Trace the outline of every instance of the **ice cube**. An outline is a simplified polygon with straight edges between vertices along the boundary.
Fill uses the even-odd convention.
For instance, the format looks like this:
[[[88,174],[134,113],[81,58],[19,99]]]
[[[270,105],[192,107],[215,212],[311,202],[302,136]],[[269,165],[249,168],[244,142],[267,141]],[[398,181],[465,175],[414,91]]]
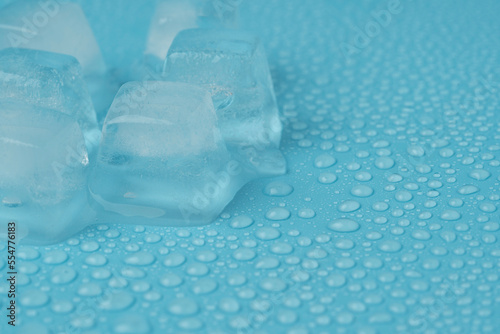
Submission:
[[[181,83],[159,82],[130,82],[121,87],[104,122],[103,134],[95,166],[92,171],[89,183],[89,189],[99,211],[103,209],[110,213],[109,217],[104,216],[105,221],[113,221],[113,213],[131,218],[130,223],[137,223],[137,217],[148,219],[150,224],[179,225],[194,225],[212,222],[231,200],[242,185],[248,181],[237,162],[231,159],[218,128],[217,118],[209,92],[197,86]],[[123,217],[115,216],[117,222],[128,222]]]
[[[20,48],[35,49],[71,55],[75,57],[81,64],[85,76],[102,74],[105,70],[105,65],[98,44],[82,10],[78,4],[54,0],[24,0],[14,2],[0,9],[0,49],[9,48]]]
[[[261,174],[271,175],[285,173],[285,161],[278,149],[280,143],[282,127],[280,119],[269,68],[263,47],[254,35],[241,31],[222,29],[189,29],[179,33],[170,47],[164,67],[164,80],[184,82],[203,86],[212,93],[216,107],[222,134],[231,151],[246,151],[245,155]]]
[[[100,132],[97,126],[96,116],[86,84],[82,77],[80,64],[73,56],[36,50],[8,48],[0,51],[0,100],[6,98],[25,102],[41,108],[52,109],[68,115],[78,122],[84,134],[88,149],[90,150],[99,143]]]
[[[164,61],[168,50],[177,33],[185,29],[201,27],[203,28],[214,27],[220,27],[235,28],[237,24],[238,8],[242,0],[162,0],[158,2],[150,28],[146,49],[146,55],[151,55],[160,61]],[[148,64],[154,67],[154,59],[150,57]]]
[[[0,104],[0,155],[2,159],[0,166],[0,215],[1,235],[7,231],[7,223],[13,221],[17,223],[18,231],[18,239],[23,237],[31,243],[53,243],[68,237],[83,227],[88,220],[84,215],[90,210],[83,210],[87,202],[86,181],[89,161],[82,133],[78,125],[71,117],[56,111],[33,106],[16,101],[2,100]]]

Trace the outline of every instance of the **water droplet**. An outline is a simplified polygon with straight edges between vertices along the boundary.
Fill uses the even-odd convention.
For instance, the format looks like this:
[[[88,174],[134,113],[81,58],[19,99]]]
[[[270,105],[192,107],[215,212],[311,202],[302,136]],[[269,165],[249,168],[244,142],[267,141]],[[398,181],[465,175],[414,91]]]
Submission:
[[[174,287],[176,287],[182,284],[183,283],[183,279],[181,277],[174,273],[168,273],[164,275],[163,275],[160,280],[160,284],[165,287],[169,288]]]
[[[453,210],[449,209],[451,210],[446,210],[441,213],[441,219],[448,221],[455,221],[461,218],[461,217],[460,213],[455,210]]]
[[[392,168],[395,164],[395,162],[392,158],[388,157],[380,157],[375,160],[375,165],[378,169],[385,170]]]
[[[264,278],[259,284],[259,285],[263,290],[273,292],[279,292],[283,291],[287,288],[287,284],[285,282],[278,278]]]
[[[374,192],[374,190],[370,187],[366,185],[356,185],[358,186],[354,186],[351,190],[351,194],[357,197],[367,197],[371,196]]]
[[[263,227],[256,231],[255,234],[256,237],[261,240],[273,240],[279,238],[281,234],[280,231],[274,228],[270,227]]]
[[[315,158],[314,165],[316,168],[327,168],[333,166],[337,161],[334,157],[328,154],[322,154]]]
[[[479,181],[483,181],[487,179],[491,176],[491,173],[489,171],[482,169],[476,169],[469,173],[469,176],[474,179]]]
[[[55,284],[67,284],[71,282],[75,279],[77,275],[76,271],[72,268],[67,266],[58,266],[52,271],[51,276],[51,282]]]
[[[350,219],[336,219],[328,224],[328,228],[336,232],[352,232],[357,231],[360,227],[360,225],[356,222]]]
[[[270,220],[277,221],[281,220],[285,220],[289,218],[290,216],[290,211],[287,210],[287,209],[279,207],[277,207],[270,209],[266,214],[266,218]]]
[[[98,307],[101,309],[111,311],[121,311],[129,308],[134,303],[135,299],[133,296],[126,292],[120,291],[122,292],[116,292],[105,294],[103,298],[99,301]]]
[[[19,301],[21,305],[28,307],[39,307],[43,306],[48,303],[49,299],[48,295],[42,291],[30,289],[31,290],[25,290],[21,295]]]
[[[253,219],[247,216],[243,215],[233,218],[230,224],[231,227],[237,229],[247,228],[253,224]]]
[[[335,174],[331,173],[321,173],[318,178],[318,181],[323,184],[331,184],[335,182],[338,178]]]
[[[240,261],[248,261],[253,259],[256,257],[256,253],[252,250],[247,248],[242,248],[235,250],[233,253],[233,258]]]
[[[338,208],[339,211],[344,212],[346,213],[351,212],[358,210],[361,206],[359,202],[353,200],[349,200],[341,203]]]
[[[401,250],[402,246],[400,242],[393,240],[386,240],[379,243],[378,247],[381,251],[391,253],[397,252]]]
[[[276,181],[268,184],[264,189],[264,194],[271,196],[282,197],[290,195],[293,191],[293,187],[286,183],[281,181]]]
[[[184,255],[177,253],[171,253],[166,256],[163,262],[163,265],[167,267],[177,267],[181,265],[186,261],[186,257]]]
[[[199,308],[198,304],[193,300],[189,298],[177,298],[170,302],[168,306],[168,310],[171,314],[183,316],[192,315],[196,314],[198,312]]]
[[[150,265],[156,260],[155,257],[151,254],[147,252],[137,252],[137,253],[127,256],[124,261],[127,264],[137,266],[145,266]]]
[[[466,185],[462,187],[457,191],[461,194],[464,195],[468,195],[476,193],[479,191],[479,188],[473,185]]]

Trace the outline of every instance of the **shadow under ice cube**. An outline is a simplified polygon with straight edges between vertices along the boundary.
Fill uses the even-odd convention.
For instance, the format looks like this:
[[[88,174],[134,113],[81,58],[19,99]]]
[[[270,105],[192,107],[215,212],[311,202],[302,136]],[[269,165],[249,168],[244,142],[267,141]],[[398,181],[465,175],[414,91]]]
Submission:
[[[89,161],[83,136],[77,123],[70,117],[59,112],[29,105],[19,102],[2,100],[0,104],[0,154],[2,161],[0,168],[0,235],[7,231],[7,223],[13,221],[17,223],[18,237],[32,243],[54,243],[70,236],[84,227],[89,222],[89,210],[85,210],[87,199],[87,176]]]
[[[255,167],[259,175],[277,175],[285,173],[286,163],[279,149],[282,127],[266,55],[258,38],[246,32],[226,29],[191,29],[182,31],[177,35],[170,48],[164,66],[163,76],[165,80],[184,82],[203,86],[212,93],[222,134],[230,151],[237,152]]]
[[[237,161],[232,161],[219,130],[217,118],[209,92],[196,86],[181,83],[159,82],[131,82],[122,86],[113,103],[105,121],[97,159],[89,181],[89,189],[99,211],[105,210],[110,215],[102,217],[110,221],[137,223],[137,217],[149,218],[151,224],[175,225],[193,225],[209,223],[214,220],[244,183],[248,181]]]

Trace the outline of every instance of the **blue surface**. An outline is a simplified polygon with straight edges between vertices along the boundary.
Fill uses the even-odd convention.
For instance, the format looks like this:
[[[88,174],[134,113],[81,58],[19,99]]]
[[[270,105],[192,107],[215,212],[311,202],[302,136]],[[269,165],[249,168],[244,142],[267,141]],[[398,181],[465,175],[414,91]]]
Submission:
[[[64,243],[48,247],[24,247],[19,250],[19,333],[381,333],[498,333],[499,319],[500,139],[499,93],[500,87],[500,43],[499,3],[494,1],[402,1],[397,10],[389,1],[268,1],[255,0],[242,5],[242,25],[261,35],[268,55],[284,125],[283,151],[290,167],[287,176],[253,182],[245,187],[213,225],[190,229],[118,225],[100,225],[89,228]],[[153,7],[151,3],[128,2],[114,9],[119,2],[82,1],[108,64],[124,70],[140,55]],[[394,13],[377,32],[372,12],[390,8]],[[367,26],[372,37],[358,39],[358,29]],[[7,284],[1,283],[1,308],[5,309]],[[3,248],[0,266],[4,283],[6,252]],[[6,332],[3,319],[0,328]]]

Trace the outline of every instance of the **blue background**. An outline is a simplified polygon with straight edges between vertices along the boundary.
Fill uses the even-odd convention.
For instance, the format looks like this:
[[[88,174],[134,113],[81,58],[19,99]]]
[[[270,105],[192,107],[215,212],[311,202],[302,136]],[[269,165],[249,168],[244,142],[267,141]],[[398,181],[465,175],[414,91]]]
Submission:
[[[500,212],[500,26],[498,1],[402,1],[383,26],[376,22],[377,14],[393,5],[391,1],[302,1],[252,0],[242,4],[241,26],[260,35],[267,51],[284,126],[282,149],[289,164],[287,176],[248,183],[213,225],[194,228],[177,228],[140,226],[102,225],[91,227],[63,243],[47,247],[23,247],[19,249],[19,333],[331,333],[498,333],[500,322],[499,246]],[[81,1],[109,67],[124,71],[141,56],[154,6],[152,1]],[[2,277],[0,307],[5,309],[7,285]],[[0,269],[5,272],[6,249],[1,247]],[[269,196],[265,186],[273,188],[282,196]],[[0,324],[3,333],[6,326],[4,318]]]

